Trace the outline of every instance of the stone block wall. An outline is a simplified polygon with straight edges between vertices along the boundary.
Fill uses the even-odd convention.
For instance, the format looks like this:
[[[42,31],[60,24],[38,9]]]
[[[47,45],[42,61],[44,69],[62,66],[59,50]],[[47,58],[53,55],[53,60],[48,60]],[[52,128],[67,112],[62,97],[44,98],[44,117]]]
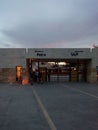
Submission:
[[[92,60],[91,73],[90,82],[93,83],[98,83],[97,78],[97,73],[96,66],[98,66],[98,47],[96,47],[92,49]]]
[[[97,83],[97,78],[96,74],[97,76],[96,69],[94,67],[92,70],[91,68],[91,73],[89,73],[88,78],[88,82],[93,83]]]
[[[0,83],[10,83],[10,84],[18,82],[16,80],[16,68],[0,68]],[[25,77],[28,81],[28,73],[27,69],[23,68],[22,75],[23,80]]]
[[[89,82],[90,84],[91,78],[91,70],[89,70],[91,69],[87,70],[87,82]]]
[[[4,49],[0,49],[0,68],[14,68],[16,66],[21,66],[26,67],[26,49],[20,48],[11,48],[7,49],[3,48]]]
[[[97,65],[98,67],[98,47],[97,47],[93,49],[92,54],[92,68],[96,68]]]
[[[16,82],[16,69],[12,68],[0,68],[0,83],[12,83]]]

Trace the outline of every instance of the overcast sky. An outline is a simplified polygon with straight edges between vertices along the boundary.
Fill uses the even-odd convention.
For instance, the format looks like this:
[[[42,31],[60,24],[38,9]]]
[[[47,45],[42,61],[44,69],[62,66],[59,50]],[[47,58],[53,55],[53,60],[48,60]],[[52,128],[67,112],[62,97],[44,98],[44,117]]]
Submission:
[[[18,47],[19,48],[23,47],[28,48],[72,48],[81,47],[85,48],[86,47],[92,47],[93,44],[98,45],[98,0],[0,0],[0,48],[14,48]]]

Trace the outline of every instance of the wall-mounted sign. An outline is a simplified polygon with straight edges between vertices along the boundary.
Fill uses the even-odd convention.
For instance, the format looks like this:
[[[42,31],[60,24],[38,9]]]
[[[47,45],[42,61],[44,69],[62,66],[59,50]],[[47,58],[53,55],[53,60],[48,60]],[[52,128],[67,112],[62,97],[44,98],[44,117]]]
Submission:
[[[44,53],[37,53],[37,56],[46,56],[46,54]]]
[[[77,56],[78,54],[78,52],[71,52],[71,56]]]
[[[39,50],[35,50],[36,55],[40,57],[42,56],[46,56],[46,52],[45,54],[44,51]]]
[[[72,53],[71,51],[71,56],[78,56],[78,54],[84,52],[82,51],[73,51]]]

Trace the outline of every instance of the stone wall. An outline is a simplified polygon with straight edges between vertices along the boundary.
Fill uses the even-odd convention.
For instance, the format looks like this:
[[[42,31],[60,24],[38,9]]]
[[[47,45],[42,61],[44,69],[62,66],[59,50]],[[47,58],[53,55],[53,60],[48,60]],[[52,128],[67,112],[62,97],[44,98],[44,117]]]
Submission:
[[[0,68],[0,83],[10,83],[10,84],[18,82],[16,80],[16,68]],[[28,73],[27,69],[23,68],[22,75],[23,80],[25,77],[28,81]]]
[[[90,84],[91,78],[91,70],[87,70],[87,82],[89,82]]]
[[[91,73],[90,82],[93,83],[97,83],[97,75],[96,77],[97,73],[96,66],[98,66],[98,47],[96,47],[92,49],[92,60]]]
[[[13,68],[17,66],[21,66],[26,67],[26,49],[20,48],[12,48],[6,49],[8,48],[4,49],[6,48],[0,48],[0,68]]]
[[[0,83],[12,83],[16,82],[16,69],[12,68],[0,68]]]
[[[94,68],[92,69],[91,70],[91,71],[88,76],[88,82],[93,83],[97,83],[97,78],[96,74],[97,76],[96,69]]]
[[[92,52],[92,68],[96,68],[97,65],[98,67],[98,47],[97,47],[93,49]]]

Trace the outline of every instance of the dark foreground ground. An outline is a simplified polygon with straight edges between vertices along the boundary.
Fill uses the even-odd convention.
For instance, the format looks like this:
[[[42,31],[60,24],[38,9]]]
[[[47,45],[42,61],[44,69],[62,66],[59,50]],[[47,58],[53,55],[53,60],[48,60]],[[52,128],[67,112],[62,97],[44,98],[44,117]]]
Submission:
[[[38,84],[30,85],[20,85],[16,84],[14,85],[4,84],[0,84],[0,130],[98,130],[98,84],[94,85],[93,84],[81,83],[55,83],[51,82],[51,83]]]

